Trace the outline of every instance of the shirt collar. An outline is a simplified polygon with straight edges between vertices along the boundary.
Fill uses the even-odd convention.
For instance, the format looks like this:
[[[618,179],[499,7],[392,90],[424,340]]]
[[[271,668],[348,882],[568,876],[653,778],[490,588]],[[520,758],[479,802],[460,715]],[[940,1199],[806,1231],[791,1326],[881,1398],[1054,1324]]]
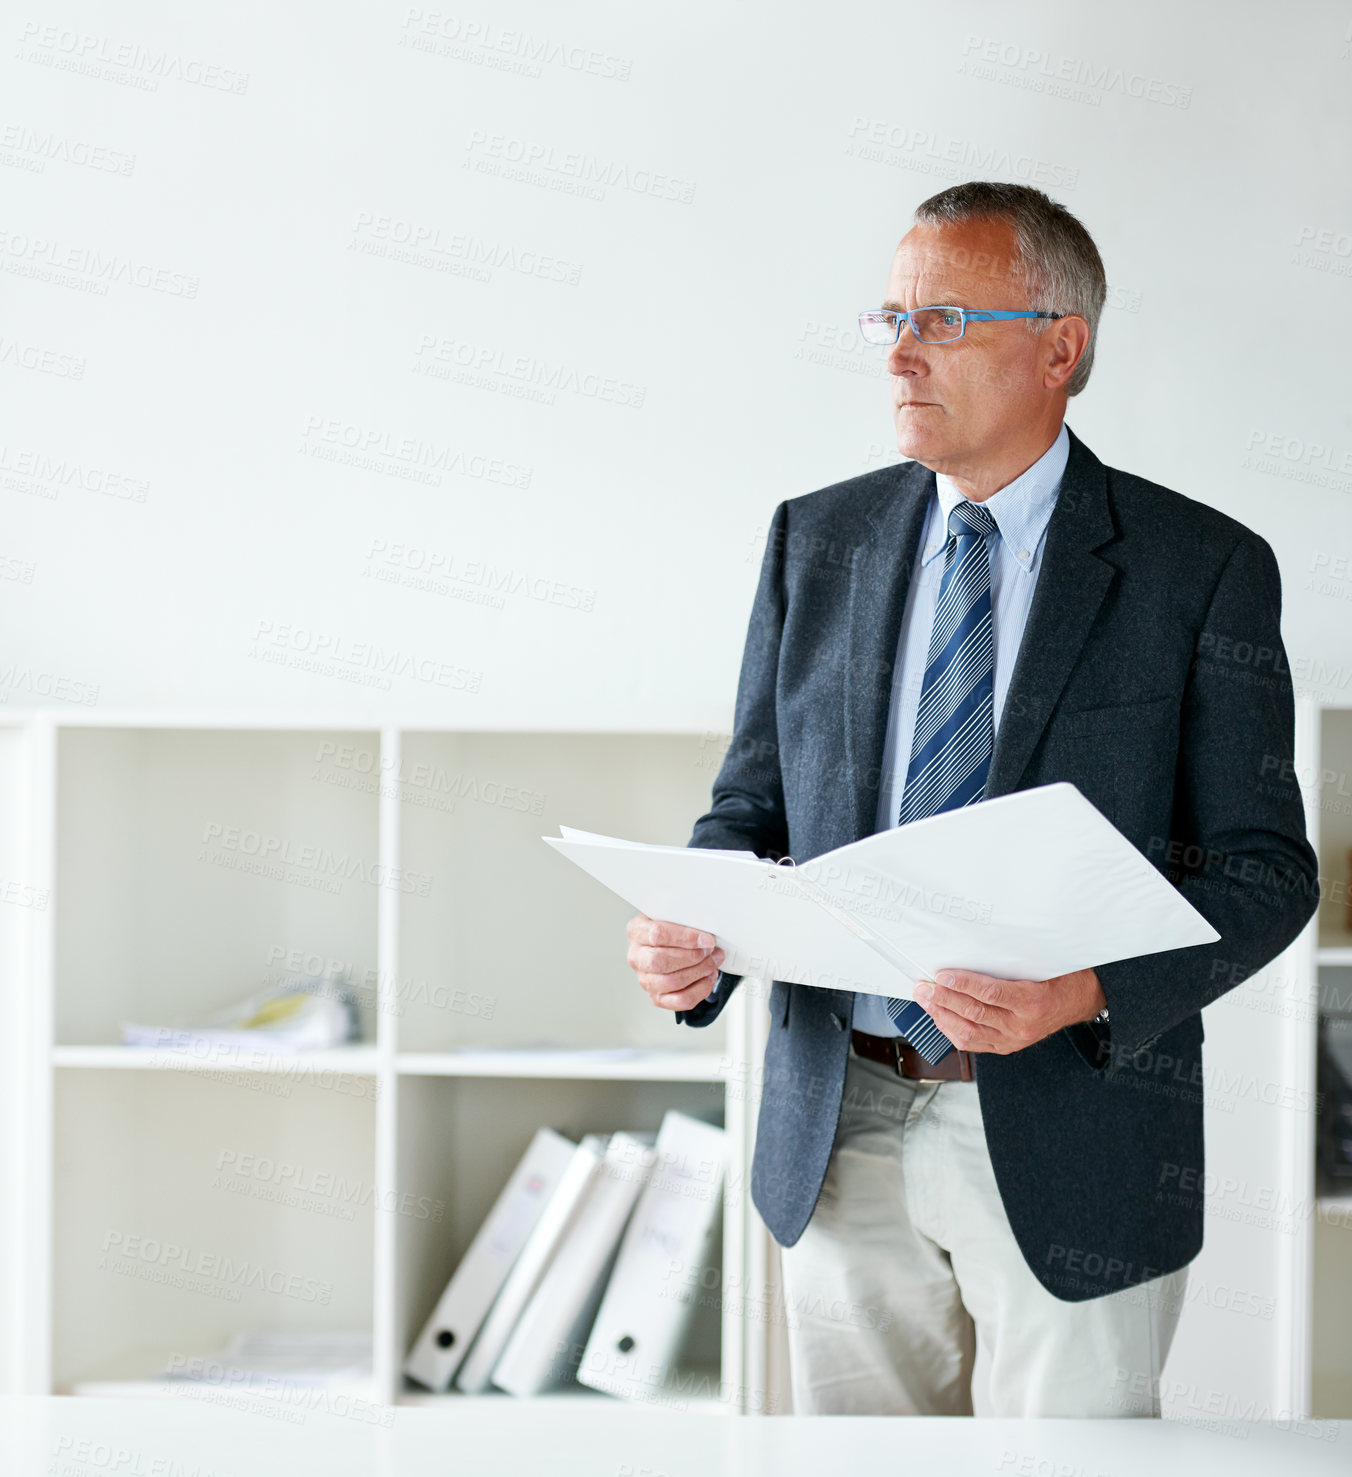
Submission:
[[[1069,454],[1068,432],[1064,420],[1056,437],[1046,452],[1020,475],[983,502],[994,519],[1001,538],[1012,557],[1025,572],[1031,572],[1033,559],[1054,507]],[[945,546],[948,517],[952,509],[964,496],[954,483],[942,473],[935,473],[939,517],[936,522],[932,505],[922,566],[941,555]]]

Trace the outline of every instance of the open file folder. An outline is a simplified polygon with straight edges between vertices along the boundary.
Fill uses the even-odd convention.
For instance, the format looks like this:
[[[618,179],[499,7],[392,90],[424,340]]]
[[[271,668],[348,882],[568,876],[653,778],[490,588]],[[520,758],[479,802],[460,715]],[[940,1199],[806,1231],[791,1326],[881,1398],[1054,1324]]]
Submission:
[[[914,983],[945,967],[982,972],[999,978],[1041,980],[1123,959],[1219,940],[1217,931],[1078,790],[1066,781],[1015,792],[877,833],[798,865],[763,861],[752,853],[635,843],[560,826],[563,836],[541,838],[647,916],[693,926],[716,935],[727,973],[910,999]]]

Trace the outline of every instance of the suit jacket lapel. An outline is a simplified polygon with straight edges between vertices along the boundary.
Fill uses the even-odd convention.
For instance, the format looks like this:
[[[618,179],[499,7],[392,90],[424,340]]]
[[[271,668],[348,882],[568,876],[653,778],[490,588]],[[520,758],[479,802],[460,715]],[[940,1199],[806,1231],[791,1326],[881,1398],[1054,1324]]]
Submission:
[[[1102,463],[1067,426],[1070,445],[1068,461],[1046,534],[1037,584],[1000,719],[986,790],[987,798],[1015,790],[1083,646],[1116,571],[1115,566],[1091,552],[1114,536],[1115,530],[1107,501],[1106,472]]]
[[[1114,536],[1103,465],[1067,426],[1071,446],[1061,488],[1048,526],[1036,590],[999,723],[987,789],[988,798],[1015,789],[1077,658],[1111,582],[1115,568],[1091,552]],[[895,663],[905,604],[935,480],[934,472],[914,462],[899,467],[895,483],[865,513],[869,531],[863,556],[855,559],[849,590],[844,705],[844,744],[853,810],[851,839],[874,833]]]
[[[916,462],[901,465],[894,486],[865,512],[869,530],[861,557],[856,556],[850,582],[847,623],[848,655],[845,680],[845,750],[853,808],[851,840],[874,833],[880,781],[897,650],[907,594],[929,505],[936,485],[934,472]]]

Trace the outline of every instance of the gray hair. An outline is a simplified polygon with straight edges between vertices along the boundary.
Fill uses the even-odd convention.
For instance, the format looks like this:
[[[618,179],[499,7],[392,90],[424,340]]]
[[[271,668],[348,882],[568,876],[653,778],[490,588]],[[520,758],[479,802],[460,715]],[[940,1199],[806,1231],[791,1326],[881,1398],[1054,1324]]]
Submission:
[[[956,224],[973,219],[994,219],[1008,222],[1015,232],[1016,258],[1011,270],[1027,295],[1028,308],[1082,316],[1089,325],[1089,338],[1085,352],[1066,383],[1067,395],[1076,395],[1086,386],[1092,366],[1099,320],[1108,289],[1100,255],[1086,228],[1073,214],[1042,191],[1027,185],[972,180],[950,187],[923,201],[915,210],[915,221],[928,224]],[[1042,332],[1050,320],[1026,320],[1029,331]]]

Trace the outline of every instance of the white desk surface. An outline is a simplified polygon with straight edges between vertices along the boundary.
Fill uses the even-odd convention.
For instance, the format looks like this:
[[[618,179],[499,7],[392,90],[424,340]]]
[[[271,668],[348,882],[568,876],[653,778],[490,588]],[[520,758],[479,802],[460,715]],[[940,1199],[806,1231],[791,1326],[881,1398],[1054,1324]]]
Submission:
[[[596,1412],[568,1399],[536,1405],[526,1417],[511,1399],[470,1401],[451,1409],[368,1407],[344,1416],[293,1407],[282,1420],[256,1397],[240,1410],[196,1398],[133,1399],[0,1397],[0,1469],[6,1477],[416,1477],[582,1477],[838,1477],[849,1472],[994,1477],[1285,1477],[1352,1474],[1352,1422],[1244,1423],[1211,1421],[1199,1412],[1195,1421],[1135,1421],[746,1417],[642,1409]]]

